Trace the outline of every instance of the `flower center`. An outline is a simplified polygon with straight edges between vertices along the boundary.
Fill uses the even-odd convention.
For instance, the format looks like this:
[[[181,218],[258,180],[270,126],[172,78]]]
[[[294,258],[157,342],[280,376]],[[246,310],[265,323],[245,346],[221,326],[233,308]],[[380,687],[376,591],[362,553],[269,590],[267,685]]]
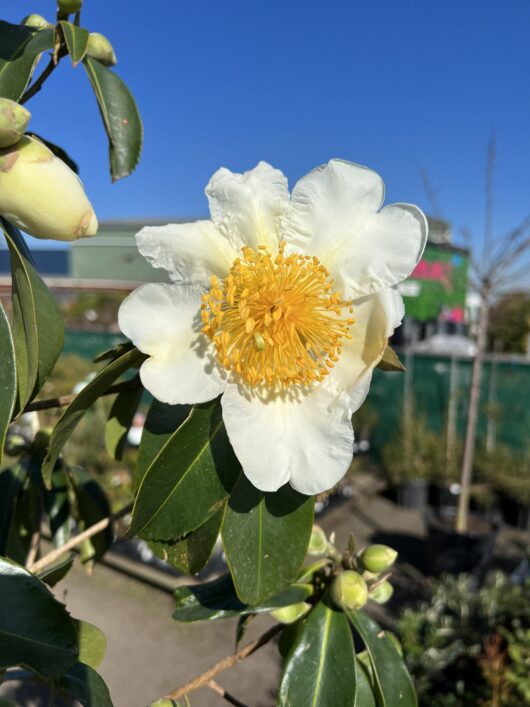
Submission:
[[[256,251],[248,247],[242,248],[243,257],[235,260],[226,278],[222,281],[213,275],[210,292],[204,294],[201,308],[202,330],[215,344],[218,360],[225,369],[235,371],[249,385],[272,384],[288,385],[297,384],[308,386],[314,382],[323,380],[340,356],[342,339],[351,337],[348,330],[353,323],[351,303],[343,300],[339,294],[332,291],[333,280],[316,257],[294,254],[284,255],[285,245],[283,241],[276,256],[272,257],[264,245]]]

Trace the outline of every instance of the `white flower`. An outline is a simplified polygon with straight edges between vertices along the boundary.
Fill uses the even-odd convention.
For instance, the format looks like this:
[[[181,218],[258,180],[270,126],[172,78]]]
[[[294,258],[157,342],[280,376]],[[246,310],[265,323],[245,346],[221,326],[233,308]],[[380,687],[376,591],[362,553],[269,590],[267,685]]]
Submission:
[[[158,400],[171,404],[201,403],[222,395],[223,418],[230,441],[248,479],[262,491],[274,491],[288,482],[301,493],[314,494],[334,486],[346,472],[352,460],[353,432],[350,418],[366,398],[373,369],[383,355],[388,339],[403,318],[405,308],[395,286],[409,275],[422,256],[427,236],[426,218],[418,208],[404,203],[382,207],[385,185],[371,169],[334,159],[300,179],[289,196],[287,181],[283,173],[262,162],[245,174],[235,174],[223,168],[214,174],[206,189],[212,220],[142,229],[137,236],[138,249],[153,266],[167,269],[173,284],[147,284],[134,291],[120,307],[119,327],[149,358],[139,370],[143,384]]]

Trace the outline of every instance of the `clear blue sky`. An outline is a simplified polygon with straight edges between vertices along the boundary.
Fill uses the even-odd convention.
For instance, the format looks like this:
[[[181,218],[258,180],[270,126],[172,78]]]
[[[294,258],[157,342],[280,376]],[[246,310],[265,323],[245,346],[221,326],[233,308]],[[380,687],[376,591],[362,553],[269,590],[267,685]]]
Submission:
[[[82,66],[73,70],[65,60],[42,93],[27,104],[35,116],[31,128],[65,147],[80,164],[83,182],[100,218],[198,216],[208,214],[203,189],[211,174],[222,165],[241,172],[263,159],[284,170],[292,184],[309,169],[336,156],[371,166],[381,173],[387,185],[387,200],[415,202],[430,211],[418,171],[423,165],[439,193],[441,211],[458,227],[466,224],[478,232],[482,228],[485,149],[492,128],[497,132],[496,226],[509,229],[530,210],[530,0],[380,0],[376,2],[349,0],[159,0],[86,0],[81,24],[110,37],[119,58],[116,70],[134,91],[145,123],[144,155],[136,174],[112,186],[106,164],[106,140]],[[51,18],[55,8],[52,0],[3,2],[1,17],[13,22],[35,10]]]

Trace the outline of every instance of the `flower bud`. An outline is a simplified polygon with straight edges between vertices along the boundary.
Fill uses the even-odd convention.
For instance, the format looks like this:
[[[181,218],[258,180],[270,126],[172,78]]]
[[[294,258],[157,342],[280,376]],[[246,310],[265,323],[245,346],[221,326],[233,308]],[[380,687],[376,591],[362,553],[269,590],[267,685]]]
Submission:
[[[58,10],[61,15],[67,15],[72,14],[77,12],[81,9],[83,4],[83,0],[58,0]]]
[[[311,535],[307,551],[307,554],[313,556],[325,554],[328,548],[329,544],[325,533],[321,527],[315,524],[312,529]]]
[[[112,45],[108,39],[102,34],[96,32],[94,33],[90,33],[87,46],[86,54],[95,59],[106,66],[113,66],[117,64],[117,59]]]
[[[340,608],[351,610],[357,610],[363,607],[366,603],[368,599],[368,589],[365,580],[356,572],[351,570],[347,570],[336,576],[331,585],[330,594],[333,601]]]
[[[361,553],[360,558],[365,569],[371,572],[378,574],[390,568],[396,559],[398,553],[393,549],[384,545],[379,545],[375,544],[368,547]]]
[[[300,602],[298,603],[276,609],[270,612],[271,615],[274,619],[283,624],[291,624],[301,618],[309,612],[312,606],[307,602]]]
[[[38,29],[42,29],[50,26],[50,24],[44,17],[39,14],[30,14],[23,19],[20,24],[33,28]]]
[[[388,581],[384,581],[377,585],[369,591],[370,598],[374,601],[379,604],[384,604],[390,599],[393,594],[394,589],[392,585]]]
[[[58,158],[39,140],[33,137],[23,136],[17,144],[9,148],[0,150],[0,215],[29,234],[38,238],[52,238],[57,240],[68,241],[82,237],[95,235],[97,231],[97,219],[92,207],[86,196],[81,182],[77,176],[62,160]]]
[[[15,101],[6,98],[0,97],[0,148],[4,148],[12,146],[21,138],[25,131],[31,117],[30,113],[26,108]]]

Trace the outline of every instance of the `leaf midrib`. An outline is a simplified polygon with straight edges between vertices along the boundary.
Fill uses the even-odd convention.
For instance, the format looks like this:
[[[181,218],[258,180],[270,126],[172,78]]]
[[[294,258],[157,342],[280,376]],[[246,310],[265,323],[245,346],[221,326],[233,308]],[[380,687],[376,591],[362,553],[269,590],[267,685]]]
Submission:
[[[324,632],[319,659],[319,663],[314,693],[311,705],[311,707],[315,707],[320,692],[325,659],[325,655],[329,641],[330,628],[332,615],[332,611],[326,608],[326,614],[324,628]]]

